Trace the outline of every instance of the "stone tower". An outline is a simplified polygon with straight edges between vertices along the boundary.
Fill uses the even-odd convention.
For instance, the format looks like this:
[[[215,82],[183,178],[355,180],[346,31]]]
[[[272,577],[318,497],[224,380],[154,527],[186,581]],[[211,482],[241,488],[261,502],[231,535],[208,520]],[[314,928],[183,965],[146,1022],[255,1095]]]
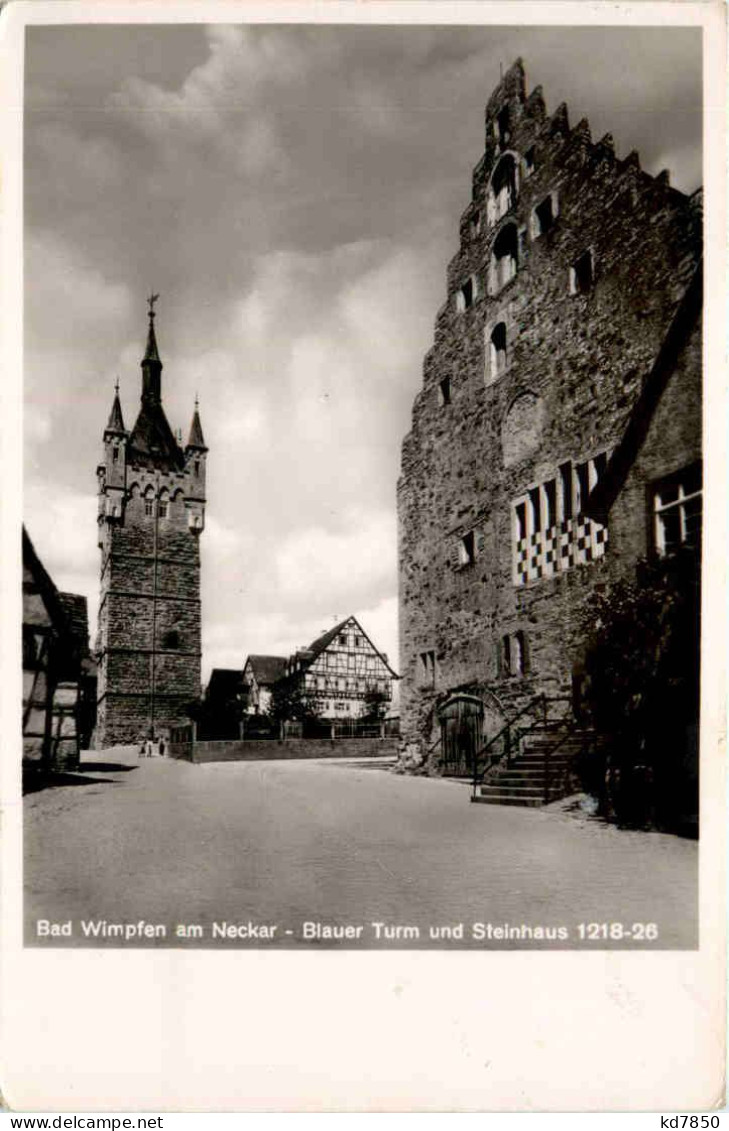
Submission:
[[[174,437],[161,403],[161,366],[154,326],[154,299],[150,300],[147,343],[143,360],[141,406],[131,433],[125,427],[117,388],[109,419],[103,434],[104,458],[98,469],[98,523],[101,564],[99,622],[97,644],[99,662],[97,728],[98,748],[166,734],[170,726],[186,721],[186,707],[200,696],[201,662],[200,566],[199,537],[204,527],[206,459],[207,453],[196,401],[187,445],[183,449]]]

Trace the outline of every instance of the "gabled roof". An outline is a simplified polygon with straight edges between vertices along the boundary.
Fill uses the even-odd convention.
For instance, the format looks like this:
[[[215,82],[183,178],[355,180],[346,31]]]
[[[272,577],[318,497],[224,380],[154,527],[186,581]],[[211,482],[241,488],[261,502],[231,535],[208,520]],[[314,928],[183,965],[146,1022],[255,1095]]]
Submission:
[[[622,488],[646,438],[654,414],[675,367],[676,361],[701,316],[703,295],[703,261],[699,260],[693,276],[671,322],[656,358],[628,420],[625,432],[607,464],[604,474],[589,496],[585,508],[586,514],[604,523],[611,508]]]
[[[394,678],[399,678],[385,657],[375,645],[354,616],[349,616],[314,640],[303,652],[307,654],[306,659],[307,666],[315,660],[325,649],[329,647],[336,638],[348,625],[353,624],[370,644],[379,657],[386,666]]]
[[[244,669],[249,666],[258,685],[265,686],[275,683],[286,674],[286,657],[266,655],[249,655],[244,665]]]
[[[28,568],[54,627],[59,632],[67,631],[66,619],[57,588],[39,558],[24,525],[22,531],[22,548],[23,564]]]

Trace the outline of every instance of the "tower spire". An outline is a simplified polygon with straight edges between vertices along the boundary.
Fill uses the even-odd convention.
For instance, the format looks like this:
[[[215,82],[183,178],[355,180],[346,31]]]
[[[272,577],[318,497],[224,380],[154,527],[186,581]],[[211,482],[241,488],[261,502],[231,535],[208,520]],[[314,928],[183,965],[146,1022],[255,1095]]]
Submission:
[[[161,372],[163,367],[159,356],[154,325],[155,314],[154,305],[160,295],[153,293],[148,298],[148,315],[149,323],[145,353],[141,363],[143,375],[142,396],[143,403],[151,405],[161,403]]]
[[[187,444],[187,449],[195,448],[203,451],[207,451],[204,439],[199,413],[199,401],[196,393],[195,400],[195,407],[190,429],[189,438]]]
[[[111,432],[124,434],[126,431],[124,424],[122,411],[119,396],[119,382],[117,377],[115,384],[115,394],[113,403],[109,418],[106,427],[105,432]]]

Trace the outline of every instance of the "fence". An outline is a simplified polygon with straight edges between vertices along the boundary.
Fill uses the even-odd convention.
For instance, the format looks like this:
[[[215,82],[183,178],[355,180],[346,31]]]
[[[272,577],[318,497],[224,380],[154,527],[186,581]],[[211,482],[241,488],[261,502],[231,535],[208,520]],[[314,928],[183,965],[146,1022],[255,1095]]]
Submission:
[[[169,732],[168,753],[171,758],[194,761],[194,750],[196,739],[196,723],[192,723],[171,727]]]

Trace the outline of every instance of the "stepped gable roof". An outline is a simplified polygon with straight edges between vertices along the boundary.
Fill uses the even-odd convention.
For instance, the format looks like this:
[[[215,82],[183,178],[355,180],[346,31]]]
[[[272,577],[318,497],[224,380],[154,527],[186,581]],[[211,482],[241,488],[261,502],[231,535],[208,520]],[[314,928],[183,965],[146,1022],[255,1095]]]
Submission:
[[[126,431],[123,419],[117,384],[115,388],[115,395],[112,407],[105,431],[110,432],[126,433]]]
[[[630,416],[623,436],[613,453],[600,480],[588,497],[585,511],[591,517],[604,523],[615,500],[622,489],[646,437],[655,412],[675,366],[677,358],[701,316],[703,295],[703,260],[700,259],[689,284],[670,324],[656,358]]]
[[[176,441],[160,402],[143,402],[140,411],[130,436],[127,450],[129,462],[144,466],[175,470],[184,468],[184,455]]]
[[[249,655],[244,666],[250,666],[258,685],[271,685],[286,675],[286,658],[272,655]]]

